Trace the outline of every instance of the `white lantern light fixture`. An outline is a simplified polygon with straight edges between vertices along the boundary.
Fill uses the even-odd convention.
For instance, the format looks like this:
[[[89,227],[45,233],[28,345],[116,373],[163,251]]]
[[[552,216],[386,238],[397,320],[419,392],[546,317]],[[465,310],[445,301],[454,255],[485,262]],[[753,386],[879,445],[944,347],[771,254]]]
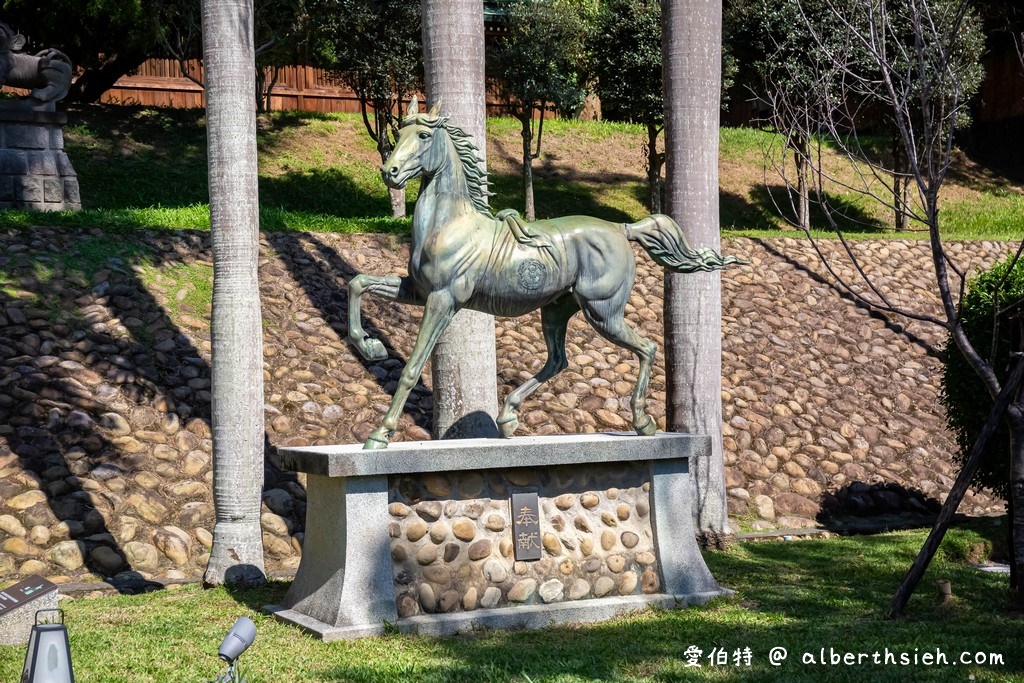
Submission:
[[[74,683],[70,647],[67,630],[64,624],[64,612],[58,608],[50,610],[41,610],[36,613],[36,622],[31,630],[21,683]],[[40,615],[47,612],[59,614],[59,622],[40,622]]]

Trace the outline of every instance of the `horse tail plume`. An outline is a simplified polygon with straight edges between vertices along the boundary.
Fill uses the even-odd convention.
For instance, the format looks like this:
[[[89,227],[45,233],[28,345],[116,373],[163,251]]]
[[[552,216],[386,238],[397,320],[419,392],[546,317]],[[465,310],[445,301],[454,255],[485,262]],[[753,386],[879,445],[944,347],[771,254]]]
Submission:
[[[731,256],[723,256],[711,248],[704,247],[695,249],[690,247],[679,225],[669,216],[662,214],[654,214],[634,223],[624,225],[625,234],[628,240],[639,243],[651,256],[654,261],[666,268],[681,273],[708,272],[723,269],[730,264],[745,264],[750,262]]]

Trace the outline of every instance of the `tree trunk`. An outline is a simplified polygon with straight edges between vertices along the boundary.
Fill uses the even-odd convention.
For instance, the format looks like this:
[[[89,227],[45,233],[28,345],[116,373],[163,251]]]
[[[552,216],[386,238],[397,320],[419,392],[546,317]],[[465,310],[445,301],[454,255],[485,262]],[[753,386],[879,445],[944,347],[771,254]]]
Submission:
[[[901,232],[909,230],[909,213],[907,209],[909,180],[908,160],[902,142],[902,138],[894,135],[892,143],[893,163],[893,196],[894,218],[894,229]]]
[[[260,519],[264,456],[262,327],[257,273],[259,240],[256,131],[252,0],[202,0],[203,39],[206,82],[210,213],[214,268],[213,302],[211,324],[212,350],[212,399],[213,467],[216,522],[213,533],[213,545],[204,580],[207,585],[226,583],[250,584],[262,581],[264,568]]]
[[[532,125],[533,109],[527,106],[520,117],[523,159],[524,216],[527,221],[535,221],[535,204],[533,187],[532,164],[533,157],[532,152],[532,144],[533,140]]]
[[[428,100],[432,104],[440,100],[442,112],[473,137],[482,164],[486,157],[486,106],[485,102],[483,5],[477,0],[421,0],[425,82]],[[432,356],[435,438],[496,437],[497,381],[494,321],[492,316],[464,309],[457,314],[439,341]]]
[[[147,55],[140,53],[115,53],[109,57],[97,68],[84,71],[72,84],[64,101],[87,104],[97,102],[103,94],[111,88],[119,78],[136,70],[146,60]]]
[[[794,157],[797,180],[797,220],[800,230],[810,231],[810,215],[809,198],[810,184],[809,180],[810,168],[808,161],[810,148],[808,139],[799,135],[794,138]]]
[[[1018,605],[1024,607],[1024,402],[1018,393],[1017,401],[1007,409],[1007,419],[1010,435],[1010,483],[1012,540],[1010,551],[1010,561],[1011,567],[1010,586],[1015,592]],[[1015,361],[1020,365],[1024,365],[1024,358]]]
[[[957,509],[973,478],[988,444],[1004,417],[1010,417],[1008,407],[1016,394],[1020,391],[1024,374],[1024,362],[1019,362],[997,397],[982,429],[951,488],[929,535],[892,599],[888,612],[890,618],[901,617],[908,602],[939,546]],[[1011,435],[1014,429],[1012,419],[1010,423]],[[1011,492],[1011,500],[1016,497]]]
[[[664,0],[662,30],[666,147],[666,208],[682,228],[692,247],[720,247],[718,162],[721,65],[722,0]],[[664,307],[666,357],[668,430],[711,435],[713,444],[710,458],[697,459],[690,465],[696,490],[695,518],[699,532],[712,536],[727,531],[722,443],[721,408],[721,275],[717,272],[690,274],[666,273]]]
[[[392,218],[404,218],[406,215],[406,197],[404,188],[389,188],[389,196],[392,213]]]
[[[647,135],[646,151],[647,163],[647,176],[649,196],[649,207],[652,213],[662,213],[661,169],[664,159],[663,155],[659,154],[657,150],[657,141],[661,127],[653,123],[646,123]]]

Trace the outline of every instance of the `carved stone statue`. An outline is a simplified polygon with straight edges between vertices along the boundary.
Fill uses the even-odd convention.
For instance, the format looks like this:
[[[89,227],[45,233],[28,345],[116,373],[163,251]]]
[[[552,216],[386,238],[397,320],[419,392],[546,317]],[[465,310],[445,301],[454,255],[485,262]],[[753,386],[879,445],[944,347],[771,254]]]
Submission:
[[[0,23],[0,85],[30,89],[29,99],[41,103],[55,102],[65,97],[71,85],[72,67],[70,59],[61,51],[51,48],[45,49],[34,55],[22,53],[25,43],[25,37],[16,33],[6,23]]]
[[[397,426],[399,415],[437,340],[457,311],[466,308],[500,316],[518,316],[540,309],[548,357],[541,371],[507,396],[497,419],[503,437],[512,436],[518,425],[517,410],[538,387],[566,367],[565,338],[568,321],[578,312],[606,339],[638,355],[640,366],[631,404],[634,430],[643,436],[655,433],[656,423],[646,411],[646,395],[656,348],[655,342],[639,337],[626,323],[624,315],[637,270],[630,242],[640,243],[658,264],[678,272],[713,271],[741,261],[706,248],[691,249],[678,225],[667,215],[653,215],[627,225],[581,215],[524,223],[514,210],[491,214],[485,178],[469,136],[440,115],[436,106],[428,114],[420,114],[414,97],[402,125],[396,147],[380,171],[386,184],[399,189],[415,176],[424,176],[414,211],[410,260],[407,277],[357,274],[349,283],[349,340],[366,359],[381,360],[388,356],[382,344],[366,334],[360,322],[360,296],[365,292],[425,308],[420,331],[382,425],[370,435],[363,448],[385,448]]]

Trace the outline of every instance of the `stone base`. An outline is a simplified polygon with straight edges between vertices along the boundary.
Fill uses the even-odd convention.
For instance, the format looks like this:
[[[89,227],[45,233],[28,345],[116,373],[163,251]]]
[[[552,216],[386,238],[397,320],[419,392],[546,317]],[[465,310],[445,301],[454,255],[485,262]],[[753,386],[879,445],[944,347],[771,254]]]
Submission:
[[[9,645],[22,646],[28,643],[29,637],[36,620],[36,613],[41,610],[54,610],[58,608],[59,592],[54,590],[40,596],[29,603],[16,608],[0,616],[0,645]]]
[[[276,617],[330,640],[381,634],[388,623],[403,631],[439,635],[480,626],[499,628],[538,628],[553,623],[601,620],[650,605],[680,607],[729,593],[712,579],[694,539],[689,458],[708,456],[711,438],[677,434],[635,435],[600,434],[570,436],[399,443],[384,451],[363,451],[360,445],[279,449],[284,466],[307,474],[307,521],[301,565],[282,606],[267,607]],[[519,486],[539,494],[543,552],[540,561],[516,561],[509,494]]]
[[[501,630],[523,629],[534,630],[565,623],[597,623],[650,607],[675,609],[704,604],[711,599],[734,594],[730,589],[721,588],[715,591],[678,596],[674,595],[638,595],[576,601],[569,603],[530,605],[512,608],[481,609],[467,612],[415,616],[401,619],[392,624],[345,626],[331,626],[299,612],[278,606],[264,606],[265,610],[271,613],[279,621],[294,625],[326,642],[383,635],[388,628],[395,628],[404,633],[436,637],[448,636],[481,628]]]
[[[81,202],[77,175],[64,151],[63,126],[67,119],[65,113],[54,111],[52,106],[32,107],[21,101],[0,103],[0,208],[12,208],[45,211],[68,210],[81,210]]]

